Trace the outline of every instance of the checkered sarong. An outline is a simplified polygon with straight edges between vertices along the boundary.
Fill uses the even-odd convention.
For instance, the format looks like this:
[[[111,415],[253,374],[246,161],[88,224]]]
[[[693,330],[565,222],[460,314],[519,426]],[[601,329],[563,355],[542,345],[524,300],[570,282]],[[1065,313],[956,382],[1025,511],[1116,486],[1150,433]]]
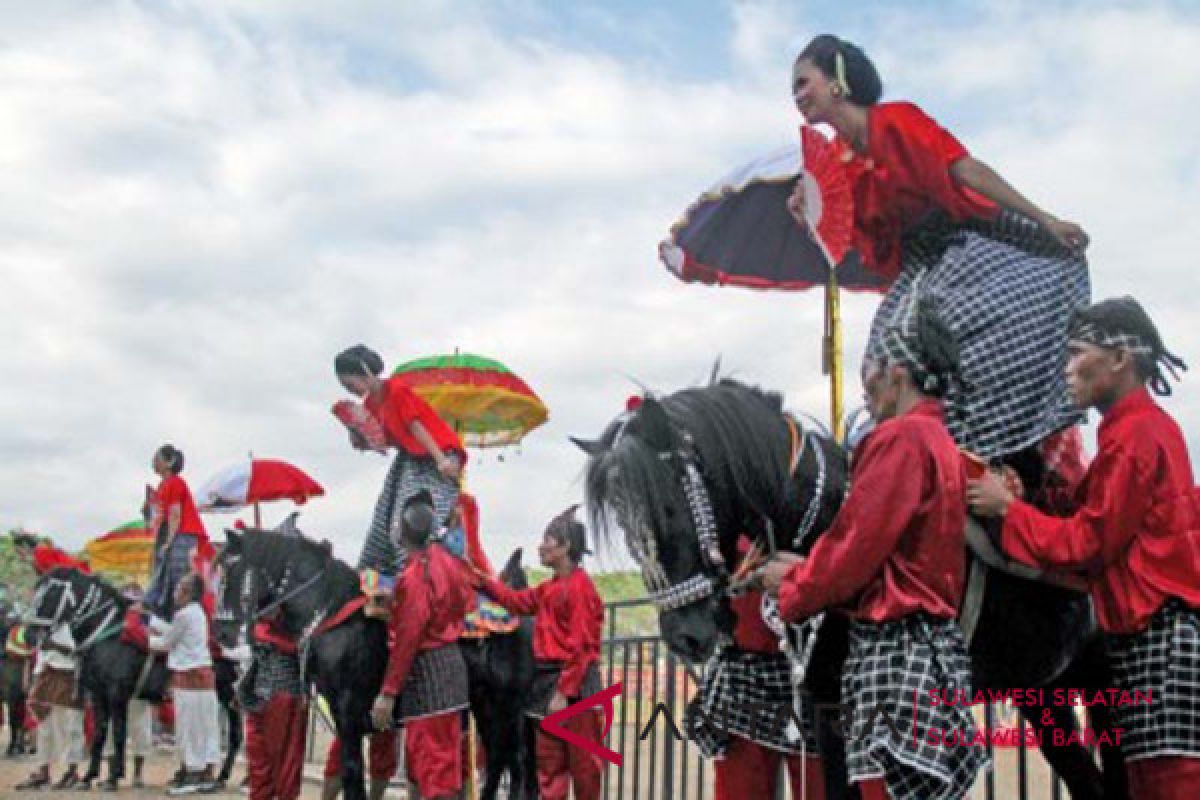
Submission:
[[[969,742],[975,737],[975,724],[969,707],[932,703],[933,692],[949,697],[958,690],[970,696],[970,669],[966,646],[957,622],[914,615],[880,625],[853,621],[849,637],[849,652],[843,672],[842,697],[848,712],[847,765],[852,783],[883,777],[892,800],[947,800],[964,797],[973,785],[978,771],[989,763],[986,747],[929,740],[932,733],[947,738],[955,734]]]
[[[883,333],[910,295],[919,277],[919,292],[934,297],[940,315],[959,340],[962,385],[952,385],[946,397],[946,424],[957,444],[986,459],[1015,453],[1083,419],[1067,395],[1064,371],[1068,325],[1073,310],[1090,302],[1090,284],[1085,260],[1068,252],[1033,222],[1012,212],[1002,212],[997,218],[956,224],[938,214],[905,236],[902,271],[885,296],[875,315],[867,348],[868,357],[881,357]]]
[[[1145,704],[1116,705],[1115,710],[1122,730],[1121,747],[1126,761],[1169,756],[1200,758],[1200,615],[1173,600],[1154,616],[1147,630],[1136,635],[1108,637],[1108,649],[1116,686],[1122,690],[1152,695],[1152,702]]]
[[[160,558],[155,566],[155,572],[143,598],[144,606],[169,621],[173,617],[174,603],[174,592],[179,583],[192,569],[193,555],[198,543],[197,535],[177,533],[166,553]]]
[[[245,673],[239,680],[236,687],[239,702],[249,713],[261,712],[276,692],[281,692],[299,696],[307,694],[301,673],[297,655],[284,653],[272,646],[260,644],[253,647],[252,661]]]
[[[443,477],[430,457],[414,457],[402,449],[395,458],[388,472],[378,499],[358,564],[358,570],[373,569],[388,576],[401,573],[406,555],[394,545],[391,534],[394,523],[407,500],[422,489],[428,490],[433,498],[439,527],[443,526],[458,502],[459,488],[456,482]],[[447,456],[455,460],[458,456],[452,453]]]
[[[722,757],[728,752],[731,736],[745,739],[774,750],[790,754],[817,753],[813,700],[808,693],[793,691],[790,665],[785,654],[751,652],[725,646],[707,665],[697,692],[686,711],[685,722],[688,738],[694,741],[701,753],[710,758]],[[803,722],[799,731],[793,720]]]
[[[457,643],[419,652],[413,661],[412,666],[396,705],[396,720],[401,721],[425,718],[465,709],[468,704],[468,681],[465,661]]]

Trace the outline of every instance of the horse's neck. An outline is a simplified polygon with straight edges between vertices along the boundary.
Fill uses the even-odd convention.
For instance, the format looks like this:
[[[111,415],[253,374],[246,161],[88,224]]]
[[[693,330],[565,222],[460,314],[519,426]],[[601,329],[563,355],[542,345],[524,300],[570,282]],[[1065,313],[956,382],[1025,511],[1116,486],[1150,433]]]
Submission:
[[[99,632],[100,627],[111,623],[116,619],[123,618],[124,606],[122,599],[114,594],[107,592],[103,586],[96,582],[89,582],[80,587],[73,587],[73,591],[82,591],[82,595],[68,625],[77,647],[87,641],[95,634]]]
[[[296,590],[311,581],[312,585],[283,604],[281,610],[285,627],[290,633],[299,634],[316,619],[330,616],[358,594],[358,582],[349,574],[349,568],[330,555],[322,559],[312,559],[302,568],[293,567],[293,575],[288,585],[282,589],[285,594]]]

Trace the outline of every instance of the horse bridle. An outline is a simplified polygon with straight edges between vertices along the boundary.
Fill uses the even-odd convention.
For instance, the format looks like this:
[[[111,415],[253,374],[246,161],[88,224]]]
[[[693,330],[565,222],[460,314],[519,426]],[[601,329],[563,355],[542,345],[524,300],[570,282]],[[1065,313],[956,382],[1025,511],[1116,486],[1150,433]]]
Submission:
[[[681,485],[696,534],[704,570],[676,584],[669,584],[661,566],[654,555],[656,549],[653,533],[643,528],[634,555],[642,561],[649,597],[660,612],[672,611],[714,596],[721,597],[734,593],[740,588],[733,585],[729,568],[720,550],[715,511],[696,458],[689,445],[680,449],[659,455],[662,460],[677,460],[683,467]],[[796,549],[806,541],[812,532],[821,510],[827,476],[827,464],[822,448],[814,441],[812,432],[804,430],[791,415],[784,415],[789,431],[791,446],[788,474],[793,477],[807,450],[811,445],[817,464],[817,476],[805,513],[790,542],[792,549]],[[763,515],[771,553],[777,549],[771,521]]]
[[[48,628],[50,637],[65,625],[74,627],[101,613],[107,612],[107,616],[100,622],[86,640],[76,645],[76,651],[85,650],[97,641],[108,629],[117,611],[116,602],[110,598],[106,599],[98,584],[92,584],[82,601],[76,600],[73,582],[63,578],[47,576],[38,590],[31,604],[33,614],[26,619],[28,625]],[[37,615],[47,594],[53,587],[59,587],[61,591],[58,606],[53,616],[48,618]],[[75,611],[69,624],[63,617],[68,610]]]

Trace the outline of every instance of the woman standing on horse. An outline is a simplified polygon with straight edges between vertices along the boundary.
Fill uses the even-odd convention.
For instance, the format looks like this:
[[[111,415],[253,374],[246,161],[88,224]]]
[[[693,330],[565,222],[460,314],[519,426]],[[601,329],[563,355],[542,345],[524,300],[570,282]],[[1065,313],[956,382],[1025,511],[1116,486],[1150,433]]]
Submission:
[[[403,555],[393,543],[390,533],[403,505],[420,490],[427,490],[433,498],[439,528],[445,525],[458,500],[460,475],[466,463],[466,454],[459,437],[430,406],[397,378],[382,379],[384,364],[378,353],[360,344],[343,351],[335,359],[335,373],[343,387],[363,400],[366,408],[382,425],[388,444],[398,450],[379,497],[359,562],[359,569],[371,568],[390,575],[398,574],[403,566]],[[352,443],[361,449],[362,443],[352,433]]]
[[[793,65],[792,88],[796,105],[808,123],[832,125],[854,196],[855,247],[866,266],[890,282],[890,287],[874,318],[866,358],[880,360],[885,326],[916,289],[933,298],[961,346],[961,382],[946,395],[946,423],[957,444],[990,461],[1029,448],[1082,419],[1067,397],[1063,371],[1067,325],[1072,311],[1088,302],[1090,289],[1083,253],[1089,239],[1078,224],[1059,219],[1032,203],[917,106],[907,102],[880,103],[883,81],[861,48],[831,35],[819,35],[804,48]],[[788,201],[793,215],[807,228],[802,185]]]
[[[143,600],[147,610],[167,621],[171,621],[174,611],[175,586],[193,569],[193,556],[198,552],[211,551],[203,523],[197,511],[190,488],[180,474],[184,467],[184,454],[172,445],[166,443],[155,452],[151,466],[161,480],[152,500],[152,519],[150,529],[155,532],[155,574]]]

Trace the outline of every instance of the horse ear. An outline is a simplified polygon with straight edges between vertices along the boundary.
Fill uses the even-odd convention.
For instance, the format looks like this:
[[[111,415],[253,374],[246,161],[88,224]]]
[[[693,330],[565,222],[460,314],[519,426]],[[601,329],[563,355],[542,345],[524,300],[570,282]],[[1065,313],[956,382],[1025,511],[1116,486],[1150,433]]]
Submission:
[[[514,550],[502,571],[503,574],[509,574],[516,570],[520,570],[522,566],[523,552],[523,548],[518,547]]]
[[[677,449],[677,441],[669,419],[663,406],[652,396],[646,396],[637,413],[640,426],[640,434],[642,439],[655,450],[661,453],[671,452]]]
[[[236,549],[241,547],[242,541],[242,534],[235,530],[231,529],[226,529],[225,532],[228,547]]]
[[[569,439],[572,442],[590,457],[595,457],[604,453],[607,449],[601,441],[581,439],[570,435]]]

